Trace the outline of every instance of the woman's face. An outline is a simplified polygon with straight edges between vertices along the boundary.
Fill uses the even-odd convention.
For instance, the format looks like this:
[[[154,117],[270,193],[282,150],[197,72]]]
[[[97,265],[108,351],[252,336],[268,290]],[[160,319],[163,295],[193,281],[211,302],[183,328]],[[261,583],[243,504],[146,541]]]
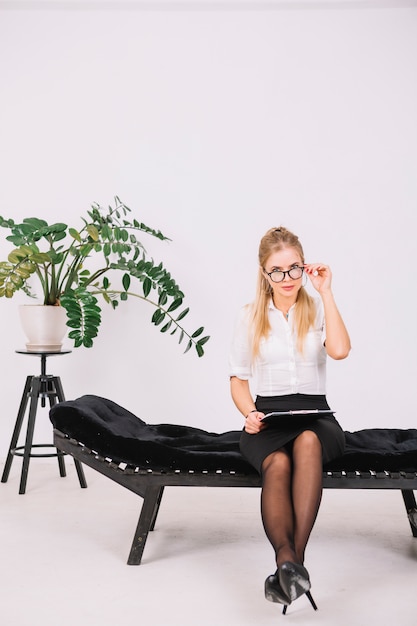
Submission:
[[[264,269],[267,274],[267,278],[275,294],[280,296],[289,297],[296,297],[302,285],[303,267],[304,265],[299,252],[296,248],[287,247],[277,252],[272,253],[268,258],[265,264]],[[290,270],[291,275],[287,274]]]

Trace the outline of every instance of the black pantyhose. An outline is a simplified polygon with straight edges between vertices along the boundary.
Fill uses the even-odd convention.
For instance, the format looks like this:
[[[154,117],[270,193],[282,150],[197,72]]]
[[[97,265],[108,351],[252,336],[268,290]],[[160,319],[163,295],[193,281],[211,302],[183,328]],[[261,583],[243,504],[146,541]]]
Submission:
[[[322,488],[322,453],[320,441],[313,431],[305,431],[294,440],[291,453],[284,449],[279,450],[271,454],[264,460],[262,468],[262,480],[261,509],[263,525],[267,536],[274,549],[278,568],[284,561],[290,561],[302,564],[307,543],[316,519],[321,500]]]

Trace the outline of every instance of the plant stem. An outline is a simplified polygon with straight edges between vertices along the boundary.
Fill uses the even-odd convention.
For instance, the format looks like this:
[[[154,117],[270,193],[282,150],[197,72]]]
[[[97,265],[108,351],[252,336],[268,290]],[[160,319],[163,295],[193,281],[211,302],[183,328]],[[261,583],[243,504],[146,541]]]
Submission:
[[[125,291],[111,290],[109,291],[100,289],[96,291],[89,291],[93,295],[103,295],[105,292],[107,295],[114,296],[120,295],[123,293],[129,296],[141,299],[152,305],[157,309],[161,310],[175,325],[193,344],[197,344],[198,340],[194,339],[176,320],[172,314],[165,308],[149,298],[133,292]]]

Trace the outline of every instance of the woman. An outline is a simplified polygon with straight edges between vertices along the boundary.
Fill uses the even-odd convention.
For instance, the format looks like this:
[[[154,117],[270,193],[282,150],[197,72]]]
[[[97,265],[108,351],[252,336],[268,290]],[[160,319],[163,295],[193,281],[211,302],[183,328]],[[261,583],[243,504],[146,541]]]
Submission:
[[[265,597],[286,606],[305,592],[313,607],[317,608],[310,594],[310,577],[304,565],[305,549],[318,512],[321,500],[323,464],[342,454],[344,449],[344,433],[331,411],[325,397],[326,355],[336,359],[346,359],[351,348],[349,336],[335,302],[331,289],[332,274],[329,266],[319,263],[305,263],[303,250],[297,236],[283,227],[270,229],[260,241],[257,291],[254,303],[243,308],[238,316],[230,356],[231,393],[234,403],[246,420],[240,442],[241,452],[262,475],[261,512],[265,532],[274,549],[277,570],[265,580]],[[307,411],[302,413],[261,421],[268,412]],[[303,287],[303,278],[310,281],[320,297],[312,298]],[[256,386],[256,401],[251,394],[250,378]],[[324,412],[307,414],[309,410]]]

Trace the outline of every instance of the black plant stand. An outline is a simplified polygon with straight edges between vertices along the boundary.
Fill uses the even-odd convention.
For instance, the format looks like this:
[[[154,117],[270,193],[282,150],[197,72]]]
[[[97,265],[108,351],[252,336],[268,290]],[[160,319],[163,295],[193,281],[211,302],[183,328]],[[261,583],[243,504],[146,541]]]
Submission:
[[[15,350],[20,354],[40,356],[41,360],[41,373],[39,377],[31,375],[27,377],[17,417],[7,457],[1,481],[3,483],[7,482],[14,455],[23,457],[19,494],[25,494],[30,458],[34,457],[57,457],[61,477],[66,477],[66,472],[64,458],[65,453],[59,450],[52,444],[33,444],[33,438],[39,398],[41,399],[41,406],[45,407],[47,397],[51,407],[65,399],[60,378],[56,376],[46,374],[46,360],[48,356],[55,356],[71,353],[70,349],[59,352],[41,352],[22,350]],[[30,397],[30,404],[25,444],[21,446],[17,445],[29,399]],[[75,465],[81,488],[87,487],[84,471],[81,462],[75,459]],[[52,453],[32,453],[33,448],[52,448],[56,451]]]

